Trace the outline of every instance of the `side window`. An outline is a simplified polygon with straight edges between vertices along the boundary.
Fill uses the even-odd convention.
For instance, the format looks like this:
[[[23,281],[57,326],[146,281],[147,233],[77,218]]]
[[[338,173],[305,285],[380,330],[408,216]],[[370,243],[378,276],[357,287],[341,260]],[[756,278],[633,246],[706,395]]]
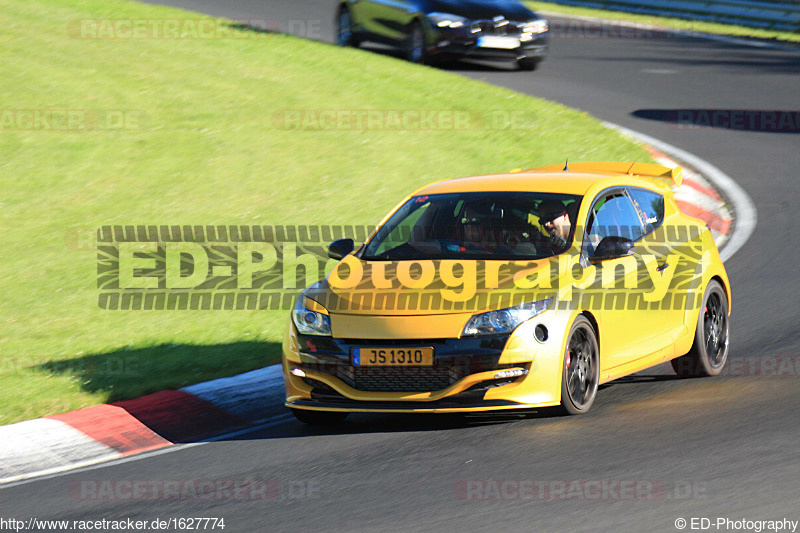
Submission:
[[[643,189],[632,188],[628,191],[635,207],[645,228],[645,234],[652,232],[662,224],[664,217],[664,197],[657,193]]]
[[[624,190],[616,190],[599,197],[592,208],[587,225],[587,248],[590,255],[603,238],[610,236],[624,237],[635,241],[642,237],[645,233],[639,214]]]

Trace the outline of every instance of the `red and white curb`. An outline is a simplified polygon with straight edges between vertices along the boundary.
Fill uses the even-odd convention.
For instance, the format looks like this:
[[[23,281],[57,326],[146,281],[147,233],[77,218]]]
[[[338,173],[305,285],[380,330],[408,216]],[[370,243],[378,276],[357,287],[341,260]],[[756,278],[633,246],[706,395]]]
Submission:
[[[285,414],[281,364],[194,385],[177,390],[162,391],[139,398],[90,407],[66,413],[0,427],[0,485],[89,466],[183,443],[197,442],[247,429]],[[682,211],[708,222],[724,258],[730,258],[747,239],[755,226],[755,208],[747,195],[734,181],[706,162],[689,153],[652,138],[612,124],[605,124],[644,143],[654,158],[666,166],[684,165],[684,184],[674,192]]]
[[[258,370],[194,385],[178,390],[162,391],[135,399],[94,406],[66,413],[0,427],[0,485],[83,467],[177,444],[199,441],[254,425],[283,413],[284,391],[280,364]]]

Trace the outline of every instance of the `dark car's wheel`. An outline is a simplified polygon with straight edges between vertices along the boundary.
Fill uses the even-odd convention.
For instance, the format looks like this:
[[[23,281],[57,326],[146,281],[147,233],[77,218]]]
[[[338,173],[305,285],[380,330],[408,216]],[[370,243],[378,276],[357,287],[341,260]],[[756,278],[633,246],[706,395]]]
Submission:
[[[426,58],[425,49],[425,38],[423,28],[419,21],[415,21],[410,26],[405,48],[405,55],[407,60],[413,63],[424,63]]]
[[[562,374],[561,401],[561,412],[572,415],[585,413],[591,408],[596,396],[599,379],[599,346],[596,333],[591,323],[583,316],[578,316],[573,324],[568,337]]]
[[[359,46],[359,41],[357,36],[353,30],[353,24],[351,12],[346,6],[342,6],[338,11],[337,20],[337,43],[341,46],[351,46],[355,47]]]
[[[719,282],[712,280],[708,285],[704,294],[696,328],[695,339],[689,352],[685,355],[672,360],[671,364],[677,375],[685,377],[701,377],[718,375],[722,370],[727,359],[729,345],[728,340],[729,328],[727,295]]]
[[[532,71],[536,70],[541,60],[537,59],[525,58],[526,59],[521,59],[517,61],[518,66],[520,70],[528,71]]]
[[[291,408],[291,410],[294,416],[301,422],[312,425],[332,425],[341,422],[347,418],[348,414],[347,412],[332,411],[316,411]]]

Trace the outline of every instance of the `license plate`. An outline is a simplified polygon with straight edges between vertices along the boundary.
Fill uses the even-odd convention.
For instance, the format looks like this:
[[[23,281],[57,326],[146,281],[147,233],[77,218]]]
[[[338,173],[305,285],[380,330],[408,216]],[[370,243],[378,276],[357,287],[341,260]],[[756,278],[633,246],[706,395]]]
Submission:
[[[354,366],[399,366],[403,367],[412,366],[433,366],[433,361],[434,351],[433,347],[419,347],[415,348],[397,347],[389,348],[385,347],[353,348],[352,353],[352,361]]]
[[[520,47],[520,41],[519,37],[507,36],[480,36],[477,41],[477,46],[481,47],[501,49],[515,49]]]

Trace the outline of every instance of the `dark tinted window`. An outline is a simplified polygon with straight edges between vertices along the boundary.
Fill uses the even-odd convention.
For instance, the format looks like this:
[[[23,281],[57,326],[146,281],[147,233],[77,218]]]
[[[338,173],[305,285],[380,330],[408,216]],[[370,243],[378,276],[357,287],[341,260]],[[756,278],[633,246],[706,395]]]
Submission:
[[[555,242],[544,226],[538,210],[547,208],[550,218],[555,205],[567,217],[572,225],[580,203],[580,196],[548,193],[514,192],[476,192],[430,195],[413,197],[396,211],[365,247],[362,257],[369,260],[451,259],[458,258],[491,259],[533,259],[555,255],[566,250],[572,237]]]
[[[629,191],[632,201],[638,212],[642,222],[645,227],[645,232],[649,233],[659,227],[663,221],[664,217],[664,197],[657,193],[643,189],[630,188]]]

